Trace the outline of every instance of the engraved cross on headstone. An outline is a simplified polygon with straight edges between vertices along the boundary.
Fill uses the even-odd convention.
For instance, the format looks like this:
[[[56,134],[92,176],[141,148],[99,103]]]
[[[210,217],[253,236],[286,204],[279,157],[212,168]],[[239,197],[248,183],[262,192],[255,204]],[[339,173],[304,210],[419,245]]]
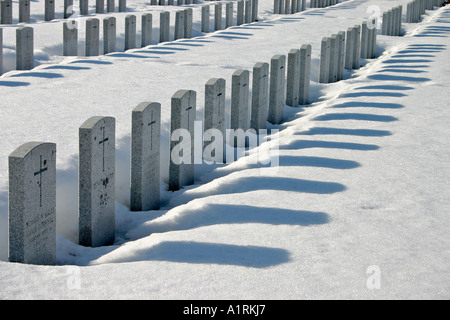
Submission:
[[[39,190],[40,207],[42,207],[42,173],[46,171],[47,171],[48,168],[47,167],[43,167],[47,164],[47,160],[43,160],[42,155],[40,155],[40,164],[39,171],[34,172],[34,176],[35,176],[39,175],[39,181],[38,183],[40,191]]]
[[[188,125],[187,130],[190,131],[190,111],[192,108],[192,106],[190,106],[184,111],[187,111],[188,116],[187,121],[188,119]]]
[[[149,125],[151,129],[150,138],[150,150],[153,150],[153,128],[154,126],[152,125],[156,124],[156,121],[154,120],[153,111],[151,111],[151,121],[152,122],[148,123],[148,127]]]
[[[105,127],[101,127],[102,133],[103,131],[103,138],[100,142],[99,140],[99,144],[102,144],[103,150],[103,171],[105,171],[105,144],[109,139],[107,136],[105,139]]]

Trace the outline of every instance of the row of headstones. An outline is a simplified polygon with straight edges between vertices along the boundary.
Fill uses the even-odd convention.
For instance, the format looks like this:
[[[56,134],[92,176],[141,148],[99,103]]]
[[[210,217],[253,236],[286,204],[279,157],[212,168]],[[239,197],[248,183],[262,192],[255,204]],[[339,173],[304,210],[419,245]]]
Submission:
[[[338,0],[311,0],[310,5],[311,8],[321,8],[328,7],[334,5],[336,5],[338,2]]]
[[[12,17],[13,7],[12,0],[1,0],[0,5],[0,23],[3,24],[12,24]],[[27,24],[30,20],[30,0],[19,0],[18,2],[19,14],[19,22],[27,22]]]
[[[420,21],[421,17],[421,15],[425,13],[425,10],[431,10],[435,7],[433,6],[440,7],[447,1],[445,0],[415,0],[407,4],[406,17],[406,22],[409,23],[416,23]]]
[[[0,24],[13,24],[12,13],[13,9],[12,0],[0,0]],[[30,0],[19,0],[18,7],[19,5],[19,22],[23,22],[30,23]],[[55,19],[55,0],[45,0],[44,17],[45,21],[50,21]],[[64,0],[64,18],[66,19],[73,15],[73,0]],[[88,0],[79,0],[79,5],[80,15],[88,15],[89,7]],[[104,0],[96,0],[96,13],[104,13],[105,7]],[[106,11],[109,12],[115,12],[115,0],[107,0]],[[118,8],[119,12],[126,12],[126,0],[119,0]]]
[[[56,143],[28,142],[16,149],[9,155],[9,261],[33,264],[55,264],[56,254]],[[283,122],[284,103],[295,106],[309,103],[309,91],[311,56],[311,45],[302,45],[300,49],[294,49],[289,52],[286,79],[286,55],[274,55],[270,63],[260,62],[253,66],[252,98],[249,104],[250,71],[242,69],[236,70],[232,75],[230,128],[236,130],[261,129],[266,128],[266,122],[279,123]],[[79,245],[96,247],[113,244],[115,237],[115,119],[111,117],[94,116],[85,121],[79,128]],[[161,105],[156,102],[143,102],[132,110],[130,210],[135,211],[158,210],[160,205],[160,151]],[[194,182],[194,125],[197,95],[194,90],[179,90],[171,98],[169,189],[173,191]],[[205,85],[203,141],[207,143],[210,130],[216,130],[225,138],[225,106],[226,80],[221,78],[211,78]],[[223,162],[224,141],[209,154],[205,153],[204,159]],[[179,130],[185,130],[189,136],[183,137],[182,142],[190,141],[189,150],[183,150],[182,155],[176,151],[180,138]],[[232,147],[242,147],[245,142],[236,145],[234,138],[227,141]],[[249,107],[252,115],[249,120]]]
[[[320,64],[319,71],[319,83],[331,83],[343,80],[344,68],[348,70],[359,69],[360,65],[360,58],[367,59],[373,59],[376,55],[376,28],[370,28],[367,21],[363,21],[362,26],[356,25],[347,29],[347,32],[341,31],[329,37],[324,37],[321,42]]]
[[[292,14],[306,10],[306,0],[274,0],[274,14]]]
[[[100,20],[97,18],[87,18],[86,23],[85,56],[99,56]],[[70,20],[63,23],[63,56],[78,56],[78,28],[75,26],[76,20]],[[192,8],[188,8],[176,12],[175,29],[175,39],[192,37]],[[116,51],[116,18],[111,16],[103,19],[103,44],[104,48],[103,53],[105,54]],[[125,36],[124,51],[136,48],[137,22],[135,15],[130,14],[125,17]],[[152,44],[152,24],[153,18],[151,13],[144,13],[141,17],[141,48]],[[166,11],[160,13],[160,42],[164,42],[169,41],[170,31],[170,12]]]
[[[402,8],[404,8],[400,5],[393,8],[383,13],[382,20],[382,28],[381,33],[382,35],[395,36],[401,36],[402,24]]]
[[[33,27],[20,27],[16,29],[16,70],[31,70],[34,66],[34,60]],[[63,56],[78,56],[78,28],[76,19],[63,22]],[[96,18],[88,18],[86,21],[86,29],[85,56],[94,56],[99,55],[100,19]],[[192,19],[192,8],[188,8],[176,12],[174,39],[187,38],[192,37],[192,30],[193,26]],[[103,38],[104,54],[116,51],[116,17],[107,17],[103,19]],[[127,15],[125,18],[125,39],[124,50],[132,49],[136,47],[136,15]],[[152,44],[152,13],[144,13],[141,19],[141,48]],[[252,10],[252,8],[257,8],[257,0],[253,0],[253,6],[247,6],[244,14],[244,1],[238,1],[237,23],[241,24],[247,21],[251,22],[257,20],[257,10]],[[166,11],[160,13],[160,42],[170,41],[170,12]],[[214,30],[220,30],[223,28],[222,21],[222,3],[215,3],[215,19]],[[210,32],[209,13],[209,5],[202,6],[202,32]],[[232,26],[233,18],[233,3],[229,1],[226,5],[226,27]],[[2,29],[0,29],[0,70],[2,70],[3,57],[2,56]]]
[[[237,0],[236,21],[236,25],[241,25],[245,23],[250,23],[254,22],[258,20],[258,0]],[[222,30],[224,28],[223,23],[223,2],[214,3],[214,31]],[[208,4],[202,6],[201,11],[201,31],[205,33],[210,32],[210,5]],[[231,27],[233,24],[233,16],[234,12],[233,10],[234,2],[225,2],[225,28]]]

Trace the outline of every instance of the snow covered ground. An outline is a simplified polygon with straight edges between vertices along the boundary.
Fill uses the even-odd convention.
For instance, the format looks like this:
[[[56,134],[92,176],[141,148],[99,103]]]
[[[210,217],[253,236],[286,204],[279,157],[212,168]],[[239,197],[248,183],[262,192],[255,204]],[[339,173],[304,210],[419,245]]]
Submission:
[[[194,4],[194,37],[96,57],[62,57],[62,3],[57,3],[57,20],[43,23],[43,4],[42,0],[32,2],[32,20],[35,31],[35,56],[37,67],[31,71],[14,71],[15,25],[3,25],[4,74],[0,79],[0,128],[2,135],[0,156],[0,299],[450,299],[450,192],[449,87],[450,6],[428,11],[420,24],[403,24],[405,36],[401,37],[378,36],[376,59],[364,61],[361,69],[345,73],[345,80],[331,84],[317,84],[320,43],[322,38],[362,22],[370,15],[369,6],[376,5],[383,12],[398,4],[406,5],[410,0],[351,0],[328,8],[312,9],[292,15],[273,15],[271,0],[259,0],[259,22],[206,34],[200,33],[200,9]],[[224,166],[197,165],[196,183],[176,192],[165,191],[168,173],[168,130],[170,122],[170,98],[179,89],[197,90],[197,119],[203,119],[204,84],[212,77],[227,79],[227,109],[230,103],[231,73],[240,68],[251,70],[255,62],[268,62],[273,55],[287,53],[303,44],[312,44],[311,105],[300,108],[285,107],[285,123],[271,128],[281,129],[275,138],[279,145],[279,166],[275,175],[270,167],[248,163],[245,158]],[[48,141],[57,143],[57,266],[34,266],[7,262],[7,224],[8,154],[27,141]],[[89,248],[77,246],[77,204],[78,127],[88,118],[95,115],[114,116],[117,125],[116,182],[116,244],[107,247]],[[162,143],[161,210],[137,213],[129,211],[129,161],[131,110],[142,101],[156,101],[162,104]],[[170,10],[173,17],[178,7],[152,7],[141,1],[128,1],[129,12],[154,11],[154,39],[158,39],[159,11]],[[123,13],[114,13],[118,20],[118,49],[123,47]]]

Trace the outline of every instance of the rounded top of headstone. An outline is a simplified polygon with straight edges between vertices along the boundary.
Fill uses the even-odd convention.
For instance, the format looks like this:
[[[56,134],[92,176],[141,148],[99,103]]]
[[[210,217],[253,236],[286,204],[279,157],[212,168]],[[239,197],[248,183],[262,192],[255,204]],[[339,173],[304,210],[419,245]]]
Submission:
[[[141,102],[140,104],[136,106],[133,110],[133,112],[142,112],[146,110],[148,108],[152,108],[156,107],[159,108],[161,107],[161,104],[157,102]]]
[[[39,147],[44,147],[44,146],[48,147],[52,147],[56,149],[56,145],[55,143],[45,142],[32,141],[23,144],[13,151],[10,155],[10,157],[21,158],[25,157],[26,155],[35,149]]]
[[[110,122],[111,120],[114,124],[115,122],[115,118],[106,116],[93,116],[85,121],[80,127],[80,129],[90,129],[94,127],[99,123],[102,121],[106,122]]]

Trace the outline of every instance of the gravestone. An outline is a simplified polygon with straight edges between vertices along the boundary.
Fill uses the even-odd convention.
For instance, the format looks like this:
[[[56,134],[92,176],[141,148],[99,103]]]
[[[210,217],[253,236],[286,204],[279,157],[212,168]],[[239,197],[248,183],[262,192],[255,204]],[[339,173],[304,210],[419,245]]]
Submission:
[[[237,3],[237,25],[241,25],[244,24],[244,0],[238,0]]]
[[[271,58],[270,75],[270,81],[269,104],[268,121],[273,124],[278,124],[282,123],[283,119],[284,108],[285,100],[285,73],[286,55],[276,55]]]
[[[169,191],[175,191],[186,185],[194,184],[194,123],[196,112],[196,92],[191,90],[179,90],[171,97],[171,117],[170,140]]]
[[[377,34],[377,30],[378,29],[374,28],[370,30],[369,31],[369,35],[370,45],[369,50],[370,48],[369,57],[372,58],[372,59],[376,57],[376,46]]]
[[[55,19],[55,0],[45,0],[45,13],[44,17],[45,21],[51,21],[51,20]]]
[[[126,12],[127,10],[126,0],[119,0],[119,12]]]
[[[399,22],[401,17],[399,17],[399,7],[396,7],[392,8],[393,13],[392,28],[392,36],[399,36],[399,32],[398,28]]]
[[[96,0],[96,11],[94,12],[99,13],[104,13],[104,9],[105,3],[104,5],[104,0]]]
[[[298,3],[299,7],[298,11],[305,11],[306,9],[306,0],[298,0]]]
[[[103,38],[104,54],[110,53],[116,51],[116,18],[112,16],[104,18],[103,23]]]
[[[144,13],[141,18],[141,47],[145,47],[151,45],[152,43],[152,14],[150,13]]]
[[[226,20],[225,27],[227,28],[231,27],[233,24],[233,2],[227,2],[226,5],[226,17],[225,22]]]
[[[79,244],[85,246],[90,246],[95,247],[113,244],[115,237],[115,119],[111,117],[106,117],[94,116],[85,121],[79,128]]]
[[[283,1],[281,0],[274,0],[274,4],[273,13],[276,14],[280,14],[280,1]],[[314,0],[311,0],[311,5],[313,1]]]
[[[353,41],[354,41],[353,48],[353,52],[352,59],[353,57],[352,68],[355,69],[359,69],[360,67],[360,59],[361,39],[361,26],[359,25],[355,25],[354,28],[354,34]]]
[[[76,24],[76,20],[68,20],[70,21],[65,21],[63,24],[63,56],[77,56],[78,54],[78,29],[75,24]]]
[[[402,32],[402,14],[403,8],[400,4],[400,6],[398,6],[398,19],[397,23],[398,21],[397,30],[397,36],[401,36]]]
[[[361,27],[361,58],[365,59],[369,58],[369,53],[368,55],[369,49],[369,31],[367,23],[367,21],[363,21]]]
[[[216,3],[214,6],[215,10],[214,11],[214,22],[215,20],[214,26],[214,30],[222,30],[222,3]]]
[[[207,33],[210,32],[210,6],[208,5],[203,5],[201,11],[201,30],[203,33]]]
[[[251,19],[253,23],[254,21],[258,20],[258,0],[251,0],[252,2],[251,6],[252,10],[251,9],[252,14],[252,18]]]
[[[329,81],[330,59],[330,49],[331,41],[329,37],[323,37],[321,43],[320,65],[319,78],[319,83],[328,83]]]
[[[85,55],[88,56],[95,56],[99,55],[99,26],[100,24],[99,19],[95,18],[90,18],[86,19],[86,34],[85,51]]]
[[[184,37],[184,24],[185,14],[184,10],[180,10],[175,13],[175,25],[174,36],[174,40],[180,39]]]
[[[382,19],[382,35],[388,35],[389,26],[388,25],[388,18],[389,20],[388,12],[383,12]]]
[[[20,27],[16,29],[16,70],[31,70],[34,66],[33,32],[33,27]]]
[[[345,32],[343,31],[339,31],[338,34],[338,74],[337,72],[338,81],[344,79],[344,73],[345,53]]]
[[[130,207],[131,211],[139,211],[158,210],[160,206],[160,141],[161,103],[142,102],[132,112],[131,156],[131,178],[130,201]]]
[[[349,70],[352,70],[353,66],[353,55],[354,49],[353,51],[354,39],[354,35],[355,33],[353,28],[349,28],[347,29],[346,40],[346,47],[345,64],[345,68]]]
[[[13,8],[12,4],[12,0],[2,0],[0,3],[0,16],[1,14],[0,20],[1,24],[12,24],[13,20],[12,19],[12,8]]]
[[[338,78],[338,62],[339,54],[338,49],[339,43],[339,39],[337,34],[333,34],[330,38],[330,56],[329,77],[329,83],[337,82]]]
[[[115,12],[115,0],[107,0],[107,12]]]
[[[290,13],[290,0],[285,0],[284,5],[285,3],[284,8],[284,12],[282,13],[286,14]]]
[[[307,44],[303,44],[300,49],[300,72],[299,95],[299,104],[304,105],[309,104],[310,77],[311,63],[311,45]]]
[[[170,12],[166,11],[164,11],[160,13],[160,42],[166,42],[170,40],[169,38],[170,36]]]
[[[251,0],[244,0],[244,8],[245,6],[244,17],[245,23],[251,23],[252,14],[251,9],[252,11],[252,5]]]
[[[79,0],[80,15],[88,15],[89,13],[89,5],[88,0]]]
[[[249,129],[249,70],[240,69],[235,71],[232,75],[231,102],[230,129],[234,130],[241,129],[245,132]],[[238,144],[234,141],[232,141],[231,144],[236,147],[243,147],[243,145]]]
[[[69,17],[73,15],[73,0],[64,0],[64,19],[68,19]]]
[[[127,15],[125,18],[125,40],[124,49],[125,51],[131,49],[136,48],[136,16],[134,15]]]
[[[288,54],[287,75],[286,101],[286,104],[292,107],[297,107],[299,104],[299,97],[300,75],[300,51],[297,49],[291,49]]]
[[[225,120],[225,96],[226,92],[225,89],[226,83],[225,79],[219,78],[211,78],[205,85],[205,95],[204,118],[203,151],[203,158],[208,161],[213,161],[216,163],[223,163],[225,158],[224,158]],[[210,143],[206,143],[212,140],[215,139]]]
[[[254,129],[257,131],[261,129],[266,129],[267,125],[266,125],[268,116],[269,100],[269,65],[270,64],[266,63],[259,62],[254,65],[253,70],[252,93],[251,115],[250,128]]]
[[[290,12],[291,14],[295,14],[297,11],[297,0],[292,0],[291,8]]]
[[[56,258],[56,143],[27,142],[9,154],[9,261],[29,264],[54,265]]]
[[[191,8],[187,8],[183,11],[185,11],[184,24],[184,37],[190,39],[188,38],[192,38],[193,30],[193,9]]]
[[[3,73],[3,29],[0,28],[0,75],[4,74]]]
[[[30,0],[19,0],[19,22],[24,22],[29,23],[30,21]]]

